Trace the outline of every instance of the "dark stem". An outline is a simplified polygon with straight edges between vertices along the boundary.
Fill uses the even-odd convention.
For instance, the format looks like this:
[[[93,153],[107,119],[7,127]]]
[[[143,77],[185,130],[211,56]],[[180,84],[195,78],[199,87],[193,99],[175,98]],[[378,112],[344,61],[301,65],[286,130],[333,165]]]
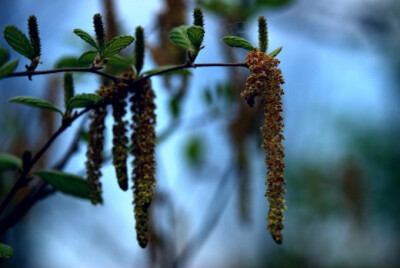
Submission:
[[[92,73],[111,79],[115,83],[119,81],[125,81],[129,82],[131,80],[127,80],[116,77],[100,71],[98,71],[104,67],[91,67],[87,68],[63,68],[50,70],[36,71],[16,72],[8,75],[4,78],[27,76],[30,77],[32,76],[50,74],[65,72],[81,72]],[[246,63],[206,63],[196,64],[188,62],[181,65],[178,65],[161,71],[144,76],[138,79],[133,81],[133,83],[137,83],[142,81],[148,79],[153,76],[159,75],[173,71],[190,68],[211,67],[248,67]]]
[[[80,72],[93,73],[110,79],[116,82],[120,80],[119,78],[100,71],[98,71],[104,67],[90,67],[88,68],[64,68],[48,70],[38,71],[33,71],[17,72],[7,75],[6,78],[11,77],[17,77],[26,76],[30,77],[32,76],[50,74],[66,72]]]
[[[206,63],[196,64],[188,62],[183,64],[182,64],[157,72],[144,76],[134,81],[133,82],[133,83],[137,83],[144,80],[148,79],[153,76],[159,75],[174,71],[191,68],[210,67],[248,67],[246,63]]]
[[[59,128],[36,154],[32,159],[28,166],[22,171],[19,177],[14,185],[3,201],[0,206],[0,215],[2,214],[12,199],[19,189],[23,187],[27,182],[26,178],[32,168],[43,155],[60,134],[71,125],[72,122],[85,113],[91,109],[86,108],[77,114],[73,117],[68,119],[64,119],[60,127]]]
[[[45,181],[41,181],[36,185],[35,185],[28,195],[8,214],[4,217],[0,219],[1,223],[0,230],[0,236],[17,223],[33,206],[37,202],[43,199],[57,191],[53,188],[47,190],[48,183]],[[84,126],[85,119],[83,119],[81,124],[78,129],[77,133],[74,138],[69,148],[62,158],[55,164],[50,168],[57,170],[62,170],[72,155],[77,151],[80,138],[79,134],[82,130]]]

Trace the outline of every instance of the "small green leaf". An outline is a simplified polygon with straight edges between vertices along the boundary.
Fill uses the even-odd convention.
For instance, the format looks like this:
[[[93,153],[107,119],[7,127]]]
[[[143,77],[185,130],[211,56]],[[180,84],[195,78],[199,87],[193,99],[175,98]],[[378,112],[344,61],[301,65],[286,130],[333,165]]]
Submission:
[[[22,163],[21,159],[13,155],[2,153],[0,153],[0,171],[10,170],[14,170],[19,168],[22,167]]]
[[[180,47],[184,49],[193,49],[192,44],[188,36],[187,29],[188,31],[188,26],[182,25],[183,26],[176,27],[171,30],[169,34],[169,38],[173,44]]]
[[[120,67],[124,69],[127,69],[131,67],[131,62],[128,61],[130,60],[125,59],[122,57],[118,55],[114,55],[109,58],[106,64],[106,65]]]
[[[81,177],[76,175],[55,170],[42,170],[34,172],[34,176],[35,174],[47,182],[51,185],[56,189],[63,193],[77,197],[88,199],[90,200],[89,192],[87,183],[85,179]]]
[[[116,54],[121,50],[128,46],[135,40],[134,37],[127,35],[122,35],[114,38],[107,43],[103,51],[101,51],[101,58],[107,58],[112,56]]]
[[[61,58],[55,63],[54,68],[58,69],[61,68],[74,68],[78,67],[78,60],[76,57],[72,56],[66,56]]]
[[[7,76],[8,75],[14,72],[14,71],[17,67],[19,62],[19,60],[15,60],[3,65],[0,69],[0,79]]]
[[[93,63],[98,53],[98,52],[94,50],[90,50],[85,52],[79,57],[78,62],[78,64],[82,65],[87,66]]]
[[[202,44],[204,37],[205,32],[203,28],[199,26],[193,25],[187,29],[187,35],[191,43],[196,50],[199,50]]]
[[[186,143],[184,147],[184,152],[186,157],[186,161],[193,167],[199,165],[202,161],[204,157],[204,146],[203,141],[201,138],[197,137],[191,137]]]
[[[232,47],[237,47],[245,49],[249,51],[254,50],[254,46],[248,41],[243,38],[235,36],[227,36],[222,39],[227,45],[228,45]]]
[[[13,248],[11,246],[3,244],[0,243],[0,258],[10,259],[13,256],[14,252]]]
[[[213,103],[213,95],[210,89],[208,88],[206,88],[203,92],[203,96],[204,100],[207,105],[207,106],[211,106]]]
[[[160,66],[149,70],[143,73],[144,74],[148,75],[163,71],[172,68],[176,66],[174,65],[167,65],[163,66]],[[192,73],[187,69],[181,69],[179,70],[170,71],[160,74],[163,75],[191,75]]]
[[[68,107],[69,109],[78,108],[83,108],[87,107],[91,105],[95,105],[100,101],[104,99],[100,96],[95,94],[89,94],[83,93],[85,94],[78,94],[73,97],[69,100]]]
[[[32,60],[35,58],[35,53],[33,48],[31,44],[25,35],[19,29],[14,26],[6,26],[4,30],[4,37],[7,42],[15,51],[29,59]]]
[[[9,55],[8,51],[4,48],[0,47],[0,66],[1,66],[9,60]]]
[[[281,52],[283,47],[279,47],[277,48],[270,53],[269,54],[270,57],[274,58]]]
[[[52,104],[44,100],[37,98],[26,96],[17,96],[19,97],[15,97],[8,100],[8,102],[15,103],[23,104],[29,106],[42,109],[53,111],[60,113],[63,117],[63,112],[58,108]]]
[[[169,101],[169,108],[170,114],[171,114],[173,118],[177,118],[180,116],[181,112],[181,95],[177,94],[176,95],[172,97]]]
[[[77,35],[83,40],[85,41],[97,50],[98,50],[98,47],[95,40],[86,32],[80,29],[75,29],[74,32]]]

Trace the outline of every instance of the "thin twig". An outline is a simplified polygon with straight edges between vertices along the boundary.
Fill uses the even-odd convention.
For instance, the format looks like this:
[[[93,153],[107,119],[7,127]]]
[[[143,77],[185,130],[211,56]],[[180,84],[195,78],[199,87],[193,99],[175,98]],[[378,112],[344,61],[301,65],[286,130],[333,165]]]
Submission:
[[[0,220],[2,224],[1,223],[0,230],[0,236],[6,231],[10,228],[14,226],[33,206],[36,202],[41,200],[48,196],[56,191],[55,189],[45,189],[49,184],[45,181],[40,181],[20,203],[8,214]],[[83,119],[80,126],[79,125],[77,133],[74,138],[74,139],[71,143],[69,148],[62,158],[55,164],[50,168],[57,170],[62,170],[72,155],[76,152],[80,138],[79,134],[82,130],[84,126],[85,119]]]
[[[110,79],[114,81],[115,82],[120,80],[119,78],[100,71],[98,71],[104,67],[89,67],[87,68],[64,68],[48,70],[38,71],[34,71],[16,72],[8,75],[4,78],[15,77],[27,76],[29,77],[39,75],[51,74],[65,72],[80,72],[93,73]]]
[[[14,185],[3,201],[0,206],[0,215],[2,214],[10,202],[13,197],[17,192],[21,188],[27,183],[26,178],[32,168],[36,163],[43,155],[60,134],[71,125],[71,123],[85,113],[91,109],[87,108],[78,113],[74,117],[63,120],[62,124],[59,128],[44,145],[36,154],[32,159],[29,164],[22,172]]]
[[[196,64],[188,62],[183,64],[171,67],[171,68],[166,69],[147,75],[144,76],[138,79],[133,81],[133,83],[138,83],[145,80],[150,78],[150,77],[163,74],[174,71],[191,68],[212,67],[248,67],[246,63],[206,63]]]
[[[123,81],[130,82],[134,84],[138,83],[144,80],[148,79],[153,76],[159,75],[170,72],[185,69],[191,68],[210,67],[247,67],[247,63],[204,63],[196,64],[189,62],[182,64],[147,75],[144,76],[136,80],[128,80],[116,77],[112,75],[99,71],[102,67],[75,68],[64,68],[48,70],[38,71],[34,71],[16,72],[8,75],[4,78],[16,77],[27,76],[29,77],[39,75],[51,74],[63,72],[80,72],[93,73],[110,79],[114,82]]]

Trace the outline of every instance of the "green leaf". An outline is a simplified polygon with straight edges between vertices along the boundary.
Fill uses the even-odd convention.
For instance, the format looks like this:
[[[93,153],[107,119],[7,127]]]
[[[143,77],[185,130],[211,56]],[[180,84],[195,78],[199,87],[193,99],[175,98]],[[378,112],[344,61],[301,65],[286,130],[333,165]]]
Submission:
[[[114,38],[107,43],[103,51],[101,51],[101,58],[107,58],[112,56],[116,54],[121,50],[128,46],[135,40],[134,37],[127,35],[122,35]]]
[[[74,29],[74,33],[80,37],[81,39],[85,41],[97,50],[98,50],[98,47],[96,41],[86,32],[80,29]]]
[[[9,55],[8,51],[4,48],[0,47],[0,66],[1,66],[9,60]]]
[[[274,58],[281,52],[283,47],[279,47],[277,48],[270,53],[269,54],[270,57]]]
[[[72,56],[66,56],[61,58],[55,63],[54,68],[58,69],[61,68],[74,68],[78,67],[78,60],[76,57]]]
[[[63,117],[63,112],[58,108],[52,104],[44,100],[37,98],[26,96],[17,96],[19,97],[15,97],[8,100],[8,102],[15,103],[23,104],[29,106],[46,110],[54,111],[60,113]]]
[[[14,71],[17,67],[19,62],[19,60],[15,60],[3,65],[0,69],[0,79],[14,72]]]
[[[188,36],[187,29],[188,31],[188,26],[182,25],[183,26],[176,27],[171,30],[169,34],[169,38],[173,44],[180,47],[184,49],[193,49],[192,44]]]
[[[90,50],[85,52],[79,57],[78,62],[78,64],[82,65],[87,66],[93,63],[98,53],[98,52],[94,50]]]
[[[131,67],[131,62],[128,61],[130,60],[125,59],[122,57],[118,55],[114,55],[109,58],[106,64],[106,65],[120,67],[124,69],[127,69]]]
[[[254,50],[254,46],[248,41],[243,38],[235,36],[227,36],[222,39],[227,45],[228,45],[232,47],[237,47],[245,49],[249,51]]]
[[[143,73],[143,74],[148,75],[152,74],[169,69],[177,66],[175,65],[166,65],[164,66],[160,66],[149,70]],[[191,75],[192,73],[187,69],[181,69],[179,70],[170,71],[160,74],[163,75]]]
[[[34,176],[35,174],[47,182],[51,185],[56,189],[63,193],[77,197],[88,199],[90,200],[89,191],[87,183],[85,179],[81,177],[76,175],[55,170],[42,170],[34,172]]]
[[[0,242],[0,258],[3,258],[8,259],[12,257],[14,253],[14,251],[12,247],[8,245],[2,244]]]
[[[205,32],[203,28],[199,26],[193,25],[187,29],[187,35],[191,43],[196,50],[199,50],[202,44],[204,37]]]
[[[78,108],[83,108],[87,107],[91,105],[95,105],[100,101],[104,99],[100,96],[95,94],[89,94],[83,93],[85,94],[78,94],[73,97],[69,100],[68,107],[69,109]]]
[[[204,157],[204,144],[202,139],[198,137],[191,137],[186,143],[184,147],[184,152],[186,157],[186,161],[192,166],[196,166],[199,165],[202,161]]]
[[[2,153],[0,153],[0,171],[10,170],[14,170],[22,167],[22,163],[21,159],[13,155]]]
[[[169,101],[169,108],[170,114],[171,114],[173,118],[177,118],[180,116],[181,112],[181,95],[177,94],[176,95],[172,97]]]
[[[35,56],[34,50],[32,46],[25,35],[19,29],[14,26],[6,26],[4,30],[4,37],[8,44],[17,52],[22,55],[31,60],[33,60]]]

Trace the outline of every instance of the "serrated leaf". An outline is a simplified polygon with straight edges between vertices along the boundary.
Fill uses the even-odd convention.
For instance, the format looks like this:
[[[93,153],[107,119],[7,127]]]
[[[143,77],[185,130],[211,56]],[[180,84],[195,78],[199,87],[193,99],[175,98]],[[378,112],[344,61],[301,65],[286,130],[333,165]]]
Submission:
[[[243,38],[235,36],[227,36],[222,39],[227,45],[228,45],[232,47],[237,47],[245,49],[249,51],[254,50],[254,46],[248,41]]]
[[[171,30],[169,34],[169,38],[173,44],[180,47],[184,49],[193,49],[192,44],[188,36],[187,32],[188,26],[182,25],[183,26],[176,27]]]
[[[1,66],[9,60],[9,52],[4,48],[0,47],[0,66]]]
[[[74,29],[74,33],[93,47],[97,49],[95,50],[98,50],[98,47],[96,41],[86,32],[80,29]]]
[[[131,67],[132,62],[128,62],[130,61],[118,55],[114,55],[109,58],[106,64],[106,65],[120,67],[123,69],[127,69]]]
[[[78,108],[83,108],[87,107],[91,105],[95,105],[100,101],[104,99],[100,96],[95,94],[88,94],[84,93],[82,94],[78,94],[71,98],[68,103],[68,107],[69,109]]]
[[[8,100],[8,102],[15,103],[17,103],[33,107],[47,110],[54,111],[60,113],[63,117],[63,112],[58,108],[52,104],[44,100],[37,98],[26,96],[17,96],[19,97],[15,97]]]
[[[274,58],[281,52],[283,47],[279,47],[277,48],[270,53],[269,54],[270,57]]]
[[[187,30],[187,35],[193,47],[197,50],[199,50],[202,44],[204,37],[205,32],[203,28],[203,27],[192,25]]]
[[[14,170],[19,168],[22,166],[22,162],[21,159],[13,155],[2,153],[0,153],[0,171],[10,170]]]
[[[160,66],[149,70],[143,73],[143,74],[148,75],[163,71],[177,66],[173,65],[166,65],[164,66]],[[163,73],[160,75],[191,75],[192,73],[187,69],[179,69],[181,70],[176,70]]]
[[[15,60],[3,65],[0,69],[0,79],[1,79],[14,72],[14,71],[17,67],[19,62],[19,60]]]
[[[22,55],[31,60],[33,60],[35,56],[34,50],[31,44],[25,35],[19,29],[14,26],[6,26],[4,30],[4,37],[8,44],[17,52]]]
[[[98,53],[98,52],[94,50],[90,50],[85,52],[78,58],[78,64],[86,66],[93,64],[94,61]]]
[[[135,40],[134,37],[127,35],[122,35],[114,38],[107,43],[103,51],[101,51],[101,58],[108,58],[116,54],[121,50],[128,46]]]
[[[41,170],[34,172],[34,176],[35,174],[47,182],[51,185],[57,190],[66,194],[81,198],[90,199],[88,186],[86,180],[83,178],[74,174],[67,173],[55,170]]]
[[[3,258],[8,259],[12,257],[14,253],[14,251],[12,247],[8,245],[2,244],[0,242],[0,258]]]

